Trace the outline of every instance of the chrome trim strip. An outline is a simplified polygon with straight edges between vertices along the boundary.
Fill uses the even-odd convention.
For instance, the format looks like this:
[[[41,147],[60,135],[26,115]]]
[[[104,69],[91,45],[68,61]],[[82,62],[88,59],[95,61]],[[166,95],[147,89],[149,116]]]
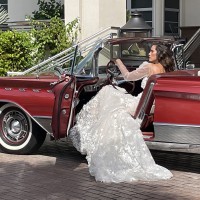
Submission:
[[[37,118],[48,119],[52,119],[52,117],[50,116],[37,116],[35,115],[32,117]]]
[[[41,89],[32,89],[32,91],[37,93],[41,91]]]
[[[174,98],[184,99],[189,100],[193,100],[200,101],[200,94],[189,93],[185,93],[182,91],[161,91],[163,92],[159,92],[158,91],[157,96]]]
[[[198,145],[196,144],[200,145],[200,126],[189,126],[191,125],[185,126],[169,124],[166,125],[157,123],[158,124],[154,124],[154,137],[152,141],[158,142],[171,143],[183,144]]]
[[[187,124],[178,124],[168,123],[164,123],[160,122],[162,123],[158,122],[153,122],[153,125],[156,126],[170,126],[185,127],[198,127],[196,128],[200,127],[200,123],[199,125]]]
[[[17,89],[21,92],[26,92],[29,88],[19,88]],[[32,89],[33,92],[37,92],[37,93],[42,91],[42,89]],[[3,88],[7,91],[11,91],[15,89],[14,88]],[[46,90],[47,93],[53,93],[53,91],[51,90]],[[31,88],[30,89],[31,91]]]
[[[5,88],[5,90],[10,91],[13,89],[11,88]]]
[[[71,107],[70,113],[70,117],[68,122],[67,131],[66,135],[68,136],[69,132],[73,117],[74,104],[74,100],[76,95],[76,81],[72,82],[72,83],[74,86],[74,90],[72,102]]]
[[[25,92],[27,88],[19,88],[19,91],[24,92]]]
[[[149,149],[154,150],[168,151],[179,152],[191,153],[200,154],[200,145],[183,144],[175,143],[169,143],[159,142],[149,141],[145,141],[145,142],[147,145]]]

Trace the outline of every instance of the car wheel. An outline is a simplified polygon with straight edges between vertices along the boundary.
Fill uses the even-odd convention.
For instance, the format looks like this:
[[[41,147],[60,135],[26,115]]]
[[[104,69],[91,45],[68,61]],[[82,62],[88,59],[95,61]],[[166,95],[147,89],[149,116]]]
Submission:
[[[36,123],[31,120],[29,116],[25,114],[22,110],[12,104],[7,104],[0,108],[1,115],[0,113],[0,147],[2,151],[6,153],[17,154],[30,154],[38,150],[45,140],[46,134]]]

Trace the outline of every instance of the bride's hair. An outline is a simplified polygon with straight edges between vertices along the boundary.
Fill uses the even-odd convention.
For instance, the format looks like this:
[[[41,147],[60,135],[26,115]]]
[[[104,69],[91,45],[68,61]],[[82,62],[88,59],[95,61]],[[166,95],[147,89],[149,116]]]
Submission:
[[[169,47],[166,46],[161,44],[155,44],[157,53],[157,59],[160,64],[164,67],[166,72],[174,71],[174,67],[175,65],[173,57],[173,54]]]

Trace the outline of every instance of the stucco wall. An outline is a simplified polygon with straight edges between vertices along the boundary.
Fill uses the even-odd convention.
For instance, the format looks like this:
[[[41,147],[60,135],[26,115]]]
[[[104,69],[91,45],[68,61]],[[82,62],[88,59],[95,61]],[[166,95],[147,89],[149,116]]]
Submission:
[[[182,0],[182,12],[181,16],[182,14],[181,26],[200,26],[200,14],[199,16],[200,10],[200,0]]]
[[[101,28],[99,23],[100,21],[100,15],[99,4],[99,0],[92,0],[92,3],[91,0],[84,0],[82,3],[81,23],[82,22],[81,28],[81,32],[82,38],[85,38],[95,33]]]
[[[32,12],[36,10],[38,10],[38,4],[37,6],[38,0],[8,0],[8,7],[9,21],[24,21],[26,15],[32,15]],[[61,0],[62,1],[60,2],[64,2],[64,0]],[[56,0],[59,2],[60,0]]]
[[[125,25],[126,21],[126,5],[125,0],[100,0],[99,3],[100,22],[100,27],[113,26],[121,27],[121,26]]]
[[[153,20],[152,29],[153,27],[152,34],[154,36],[162,36],[164,33],[164,0],[154,0],[153,3],[153,11],[154,9],[153,16]]]
[[[26,15],[31,15],[34,10],[38,8],[37,5],[38,0],[16,0],[8,0],[8,7],[9,21],[24,21]]]
[[[77,17],[79,17],[80,21],[81,32],[80,36],[80,40],[84,39],[90,36],[99,31],[111,26],[116,26],[120,27],[124,25],[126,22],[126,1],[124,0],[73,0],[73,2],[70,1],[72,0],[64,0],[65,2],[65,22],[67,23],[71,21]]]

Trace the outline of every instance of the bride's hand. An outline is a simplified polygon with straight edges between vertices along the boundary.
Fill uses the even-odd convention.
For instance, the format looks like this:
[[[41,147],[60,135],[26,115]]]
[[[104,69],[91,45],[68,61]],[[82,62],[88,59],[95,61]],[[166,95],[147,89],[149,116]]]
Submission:
[[[117,65],[118,69],[120,65],[123,65],[123,61],[122,63],[121,59],[118,58],[114,60],[115,65]]]
[[[115,63],[115,65],[119,66],[118,65],[118,64],[121,60],[118,58],[113,58],[111,61]]]

